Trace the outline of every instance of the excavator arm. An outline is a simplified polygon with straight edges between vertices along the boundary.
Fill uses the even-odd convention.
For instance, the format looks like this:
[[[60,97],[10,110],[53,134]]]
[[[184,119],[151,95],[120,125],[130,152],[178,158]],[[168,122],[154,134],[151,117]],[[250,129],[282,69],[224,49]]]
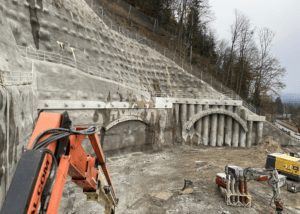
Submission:
[[[257,176],[255,175],[266,175],[269,177],[268,181],[268,185],[272,187],[273,191],[273,196],[271,200],[271,204],[274,199],[274,201],[276,209],[276,214],[282,214],[283,212],[283,203],[281,199],[279,183],[278,175],[278,171],[276,169],[256,168],[246,168],[244,171],[244,172],[248,179],[253,179]]]
[[[39,116],[37,123],[26,151],[22,155],[9,189],[2,209],[0,214],[35,214],[39,213],[54,214],[58,213],[60,203],[67,174],[72,177],[72,181],[82,188],[84,193],[87,195],[87,200],[93,200],[98,202],[105,207],[105,214],[114,214],[118,202],[108,169],[106,165],[106,161],[101,147],[97,133],[98,130],[94,127],[85,128],[81,127],[73,128],[73,124],[66,111],[62,114],[41,112]],[[86,153],[81,144],[87,135],[97,157],[92,157]]]

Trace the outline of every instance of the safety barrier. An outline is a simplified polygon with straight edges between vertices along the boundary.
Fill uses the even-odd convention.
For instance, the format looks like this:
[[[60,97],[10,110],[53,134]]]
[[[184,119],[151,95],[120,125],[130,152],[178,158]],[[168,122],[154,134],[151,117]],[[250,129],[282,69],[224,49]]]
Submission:
[[[0,71],[0,73],[1,83],[5,85],[17,85],[28,84],[32,83],[33,77],[33,73],[31,72],[24,72],[6,71]]]
[[[32,48],[21,46],[17,46],[18,50],[21,55],[22,56],[26,58],[37,60],[54,63],[68,66],[79,70],[88,74],[98,76],[106,79],[113,80],[112,75],[112,74],[107,72],[103,72],[100,70],[94,67],[88,66],[87,64],[83,63],[71,58],[49,52],[38,50]],[[120,78],[120,77],[116,79],[118,82],[122,82]]]

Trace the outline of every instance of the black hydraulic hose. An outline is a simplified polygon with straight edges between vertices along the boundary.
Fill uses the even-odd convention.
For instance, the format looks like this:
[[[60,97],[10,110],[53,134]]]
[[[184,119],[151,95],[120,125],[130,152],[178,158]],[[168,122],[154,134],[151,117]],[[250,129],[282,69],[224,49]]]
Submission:
[[[48,194],[50,194],[52,190],[52,186],[53,187],[57,172],[58,166],[57,160],[56,159],[54,155],[51,150],[50,150],[46,148],[42,148],[41,150],[46,153],[49,153],[51,155],[54,162],[55,169],[54,172],[52,183],[50,188]],[[42,213],[46,213],[44,211],[44,204],[41,204],[41,207]],[[50,177],[50,173],[49,171],[49,175]],[[44,193],[43,194],[44,196]]]
[[[38,149],[43,147],[44,148],[50,144],[55,141],[71,135],[75,135],[79,134],[86,135],[90,135],[94,134],[98,132],[98,129],[95,127],[90,127],[84,130],[76,131],[70,129],[60,128],[50,129],[43,132],[36,138],[31,148],[34,150]],[[53,134],[47,138],[39,143],[37,144],[38,141],[43,137],[49,134]]]

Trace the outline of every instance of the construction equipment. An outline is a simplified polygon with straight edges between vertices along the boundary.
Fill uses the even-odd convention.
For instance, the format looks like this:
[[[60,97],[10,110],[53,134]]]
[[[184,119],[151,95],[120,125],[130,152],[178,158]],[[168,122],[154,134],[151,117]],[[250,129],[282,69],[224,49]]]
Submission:
[[[72,178],[73,182],[83,189],[83,193],[87,194],[87,200],[93,200],[97,201],[105,207],[105,214],[114,214],[118,202],[102,150],[97,133],[98,130],[94,127],[85,128],[81,127],[73,128],[73,123],[70,119],[66,111],[62,114],[41,112],[27,149],[21,157],[12,181],[2,209],[0,214],[35,214],[39,213],[53,214],[58,213],[59,206],[61,199],[66,178],[68,173]],[[95,152],[96,157],[92,157],[86,153],[81,144],[87,135]]]
[[[272,187],[273,191],[273,196],[271,200],[270,204],[271,206],[272,201],[274,201],[276,209],[276,214],[282,214],[283,212],[283,203],[281,200],[280,190],[279,181],[279,175],[277,170],[276,169],[256,168],[251,168],[251,167],[245,169],[245,174],[248,179],[252,179],[257,175],[268,175],[269,179],[268,180],[268,185]]]
[[[184,179],[184,186],[182,190],[183,191],[186,189],[193,188],[194,186],[192,181],[190,180]]]
[[[300,185],[298,184],[295,185],[292,181],[291,183],[287,183],[287,191],[294,193],[300,192]]]
[[[194,192],[194,186],[192,181],[190,180],[184,179],[184,186],[182,190],[180,191],[179,192],[180,196],[182,194],[190,194]]]
[[[280,153],[272,153],[267,156],[266,165],[265,167],[268,168],[276,169],[282,174],[283,174],[289,178],[294,179],[292,180],[300,181],[300,170],[299,172],[300,164],[300,158],[289,156],[291,155],[288,155]],[[292,154],[296,156],[293,152]]]
[[[298,152],[290,152],[290,156],[293,157],[300,158],[300,153]]]
[[[296,126],[298,133],[300,133],[300,127],[299,126],[295,121],[291,115],[291,118],[293,122]]]
[[[251,180],[255,179],[258,175],[266,175],[269,177],[268,184],[272,187],[273,191],[273,196],[270,202],[274,201],[276,208],[276,214],[283,214],[283,204],[281,200],[279,182],[278,177],[278,173],[276,169],[254,168],[248,168],[244,169],[240,167],[234,166],[228,166],[228,164],[225,168],[226,179],[220,177],[221,173],[217,174],[216,182],[219,188],[224,188],[223,192],[225,193],[225,200],[227,205],[236,206],[240,206],[251,207],[251,195],[248,194],[247,180]],[[221,184],[221,178],[224,181]]]
[[[225,173],[218,173],[216,179],[216,183],[218,186],[219,190],[225,197],[226,204],[230,206],[238,206],[251,207],[251,197],[248,193],[247,184],[247,179],[243,179],[244,175],[244,173],[243,175],[244,169],[240,167],[236,166],[231,166],[227,165],[225,168]],[[243,182],[244,180],[244,184],[243,186]]]

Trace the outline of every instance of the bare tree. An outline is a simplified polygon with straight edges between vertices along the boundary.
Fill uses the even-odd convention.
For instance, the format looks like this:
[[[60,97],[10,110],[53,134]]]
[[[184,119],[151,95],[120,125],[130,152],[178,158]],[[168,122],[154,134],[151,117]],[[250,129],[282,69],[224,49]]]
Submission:
[[[253,100],[256,105],[260,106],[262,101],[261,97],[265,94],[270,93],[277,94],[286,86],[282,81],[282,79],[286,73],[286,69],[282,67],[278,59],[271,54],[271,47],[272,41],[274,37],[274,33],[268,28],[264,28],[258,31],[260,46],[258,62],[258,66],[254,75],[255,79],[253,96]]]
[[[244,75],[246,71],[248,73],[249,83],[246,88],[245,90],[245,94],[247,94],[247,97],[244,98],[249,99],[249,94],[254,94],[253,93],[253,91],[251,92],[251,86],[253,86],[254,80],[253,82],[251,72],[252,74],[256,72],[258,60],[259,51],[255,42],[255,41],[252,40],[249,44],[249,45],[246,51],[245,52],[245,61],[242,63],[247,63],[245,67],[244,68]],[[241,85],[240,83],[238,92],[240,95],[241,91],[242,83]]]
[[[216,71],[216,75],[218,71],[218,70],[222,70],[224,61],[226,59],[226,55],[229,47],[228,42],[224,39],[220,40],[222,41],[217,42],[216,49],[217,59],[215,65]]]
[[[251,49],[251,44],[253,45],[253,43],[250,43],[253,41],[254,30],[251,26],[250,21],[246,16],[245,19],[242,26],[241,25],[241,30],[239,44],[239,71],[237,75],[236,86],[236,91],[239,95],[241,93],[241,89],[243,77],[244,77],[245,69],[245,62],[248,61],[247,56],[249,54],[251,54],[251,52],[249,53],[248,49],[252,50]]]
[[[228,85],[228,83],[230,75],[231,73],[231,79],[233,78],[232,65],[234,60],[233,58],[235,49],[239,39],[241,35],[244,24],[248,19],[243,13],[235,9],[234,11],[235,19],[234,23],[230,26],[231,28],[231,47],[230,52],[229,65],[227,71],[226,85]]]

